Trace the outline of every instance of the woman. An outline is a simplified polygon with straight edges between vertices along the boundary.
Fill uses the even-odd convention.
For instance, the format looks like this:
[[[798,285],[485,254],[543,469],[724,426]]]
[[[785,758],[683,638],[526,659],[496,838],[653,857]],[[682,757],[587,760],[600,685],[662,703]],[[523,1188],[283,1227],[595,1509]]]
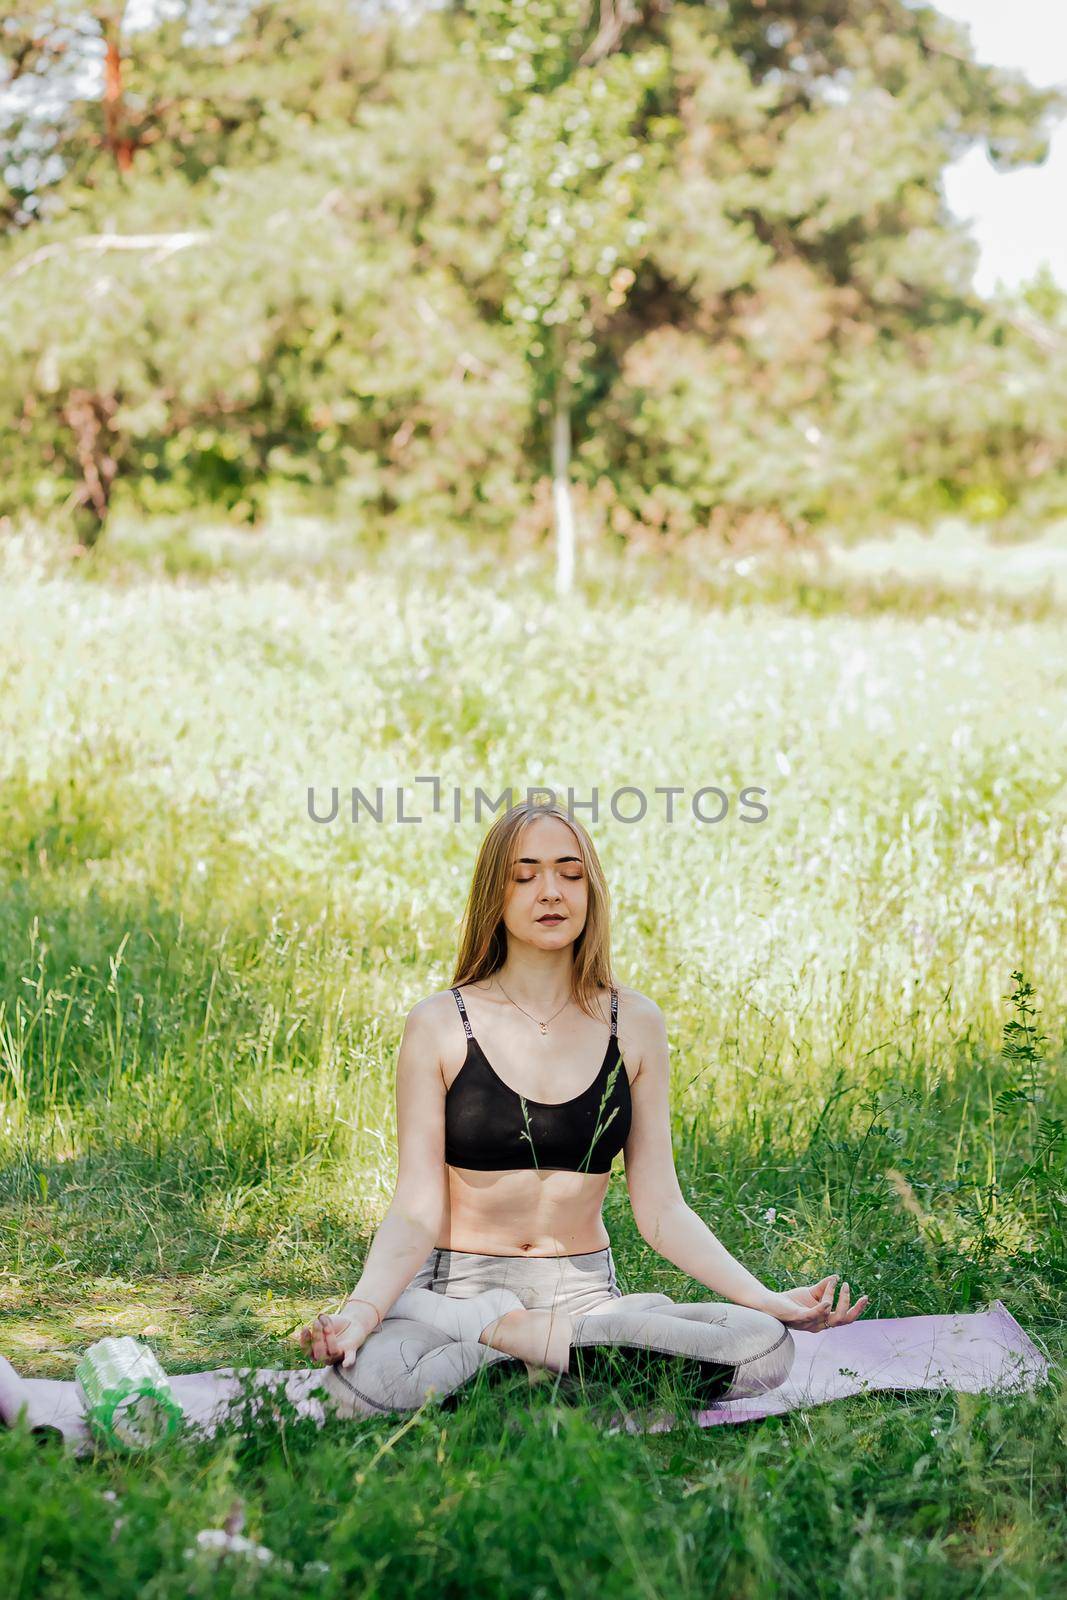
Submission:
[[[560,807],[527,804],[500,816],[483,839],[466,910],[453,986],[416,1003],[406,1020],[397,1066],[398,1174],[394,1196],[368,1252],[360,1279],[339,1314],[323,1313],[297,1336],[314,1361],[326,1365],[325,1388],[335,1403],[359,1411],[416,1407],[433,1394],[444,1400],[490,1364],[525,1365],[532,1381],[556,1372],[567,1387],[611,1372],[652,1381],[663,1366],[683,1379],[699,1401],[752,1395],[782,1383],[794,1359],[792,1328],[813,1331],[854,1321],[869,1299],[851,1305],[847,1282],[834,1306],[837,1275],[780,1293],[767,1288],[731,1255],[684,1200],[674,1168],[670,1138],[668,1045],[663,1015],[652,999],[611,981],[607,886],[589,833]],[[661,1293],[622,1293],[601,1212],[613,1159],[621,1152],[637,1229],[657,1252],[724,1299],[678,1303]]]

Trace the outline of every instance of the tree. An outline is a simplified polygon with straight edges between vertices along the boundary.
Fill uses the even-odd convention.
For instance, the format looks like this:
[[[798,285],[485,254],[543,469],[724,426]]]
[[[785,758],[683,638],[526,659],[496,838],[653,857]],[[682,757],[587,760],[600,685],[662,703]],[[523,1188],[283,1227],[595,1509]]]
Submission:
[[[905,434],[899,445],[913,472],[905,484],[877,440],[895,427],[883,412],[866,428],[856,402],[874,386],[900,416],[936,412],[926,400],[978,359],[994,384],[1005,377],[998,350],[1003,323],[969,291],[974,247],[945,211],[939,182],[945,162],[980,135],[1002,166],[1040,159],[1048,144],[1042,125],[1062,98],[973,61],[957,27],[928,6],[914,12],[898,0],[839,0],[829,8],[798,0],[716,0],[700,5],[577,0],[476,0],[457,9],[471,17],[479,55],[505,108],[500,144],[489,164],[501,183],[508,289],[500,307],[522,343],[535,407],[550,423],[559,592],[567,591],[573,570],[572,439],[577,421],[578,469],[620,529],[654,526],[686,532],[701,515],[722,529],[753,518],[796,533],[864,498],[908,514],[936,509],[951,423],[937,416],[935,448]],[[1063,405],[1063,388],[1047,375],[1023,385],[1033,416],[1038,391],[1049,399],[1031,455],[977,474],[968,507],[1008,508],[996,479],[1038,472]],[[967,473],[962,461],[989,423],[961,421],[949,500]],[[1038,352],[1022,350],[1007,363],[1026,370]],[[1002,438],[1018,437],[1018,406],[1013,411]],[[892,362],[879,368],[885,340],[893,342]]]
[[[471,191],[481,182],[496,109],[472,66],[442,46],[439,18],[414,31],[368,26],[339,0],[299,0],[298,5],[258,7],[234,41],[184,46],[170,31],[138,36],[126,59],[153,73],[164,41],[174,56],[173,82],[189,86],[160,139],[140,144],[126,169],[96,136],[99,100],[71,101],[60,147],[78,172],[50,190],[48,219],[18,231],[0,262],[0,511],[24,505],[72,520],[86,545],[97,539],[119,500],[160,513],[211,503],[250,523],[282,489],[377,516],[509,517],[523,478],[521,364],[467,288],[496,252],[472,221]]]
[[[943,165],[978,138],[1001,165],[1041,159],[1047,119],[1065,98],[973,61],[962,32],[935,11],[892,0],[708,0],[708,4],[485,0],[428,12],[410,27],[346,0],[292,0],[224,10],[225,28],[195,28],[193,0],[153,28],[120,31],[111,111],[103,72],[83,84],[54,19],[79,20],[81,45],[106,63],[116,6],[20,7],[0,33],[13,89],[32,77],[47,115],[0,133],[8,225],[0,244],[0,508],[71,513],[91,539],[119,500],[153,510],[212,504],[252,521],[278,488],[365,509],[390,526],[445,516],[495,535],[519,525],[556,534],[558,591],[572,583],[574,511],[605,536],[667,550],[700,532],[726,542],[808,537],[829,523],[859,532],[901,515],[920,522],[951,508],[1019,532],[1064,509],[1067,370],[1062,296],[1037,289],[1025,306],[973,293],[974,245],[944,209]]]
[[[573,586],[574,522],[570,481],[573,407],[591,392],[596,380],[595,360],[605,328],[624,305],[644,252],[646,198],[657,178],[657,145],[647,137],[647,119],[666,80],[668,60],[663,49],[647,49],[633,55],[607,56],[604,29],[588,42],[589,6],[581,0],[539,0],[520,8],[500,0],[478,0],[474,6],[480,59],[489,65],[507,109],[506,126],[488,166],[498,173],[502,192],[508,287],[502,311],[519,338],[530,373],[535,413],[548,418],[557,552],[556,589],[562,595]]]

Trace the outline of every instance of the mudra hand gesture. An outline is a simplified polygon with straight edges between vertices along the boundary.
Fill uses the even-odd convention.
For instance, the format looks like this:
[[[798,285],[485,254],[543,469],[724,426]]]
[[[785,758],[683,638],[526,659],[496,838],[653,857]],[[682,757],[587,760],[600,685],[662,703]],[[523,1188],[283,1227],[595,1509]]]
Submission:
[[[869,1295],[863,1295],[851,1306],[849,1285],[846,1281],[842,1286],[837,1308],[834,1308],[834,1294],[840,1275],[833,1274],[810,1286],[804,1286],[771,1295],[768,1301],[759,1306],[788,1326],[799,1331],[815,1332],[853,1322],[861,1315],[869,1303]]]
[[[357,1352],[378,1324],[374,1308],[357,1300],[347,1305],[342,1313],[321,1313],[294,1337],[316,1363],[349,1367],[354,1363]]]

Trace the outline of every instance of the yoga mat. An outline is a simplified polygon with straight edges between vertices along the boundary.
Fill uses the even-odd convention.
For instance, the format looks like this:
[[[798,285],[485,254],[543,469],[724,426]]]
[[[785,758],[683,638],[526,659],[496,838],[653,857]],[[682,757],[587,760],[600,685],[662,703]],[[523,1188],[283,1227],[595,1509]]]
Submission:
[[[794,1332],[796,1358],[786,1382],[760,1396],[714,1403],[694,1417],[701,1427],[740,1423],[819,1405],[863,1392],[949,1389],[974,1393],[983,1391],[1020,1392],[1034,1387],[1047,1377],[1049,1363],[1001,1301],[997,1300],[982,1313],[920,1315],[896,1318],[866,1319],[816,1333]],[[671,1416],[646,1427],[632,1417],[626,1421],[627,1432],[668,1432],[676,1420]]]
[[[870,1391],[938,1390],[1020,1392],[1034,1387],[1047,1377],[1049,1363],[999,1299],[985,1312],[868,1319],[818,1333],[795,1332],[796,1360],[787,1382],[761,1396],[715,1404],[696,1415],[700,1426],[741,1423]],[[252,1401],[254,1416],[270,1412],[271,1390],[281,1386],[299,1414],[323,1423],[326,1408],[316,1393],[323,1369],[313,1366],[299,1369],[219,1369],[170,1377],[172,1389],[192,1430],[210,1434],[230,1420],[226,1412],[242,1391],[239,1374],[255,1370],[257,1389]],[[24,1406],[31,1429],[61,1437],[77,1456],[95,1448],[73,1380],[23,1378],[6,1358],[0,1355],[0,1420],[11,1428]],[[632,1413],[624,1420],[628,1433],[670,1431],[675,1418],[662,1418],[650,1425]]]
[[[321,1426],[327,1414],[323,1402],[315,1393],[322,1380],[322,1368],[315,1366],[297,1369],[255,1369],[226,1367],[188,1374],[168,1375],[171,1389],[182,1410],[188,1431],[208,1436],[241,1418],[249,1399],[242,1399],[242,1374],[255,1373],[255,1392],[251,1398],[253,1418],[270,1414],[273,1395],[282,1391],[301,1417],[310,1416]],[[91,1454],[96,1444],[74,1381],[24,1378],[4,1356],[0,1355],[0,1421],[12,1428],[23,1406],[32,1432],[62,1438],[75,1456]]]

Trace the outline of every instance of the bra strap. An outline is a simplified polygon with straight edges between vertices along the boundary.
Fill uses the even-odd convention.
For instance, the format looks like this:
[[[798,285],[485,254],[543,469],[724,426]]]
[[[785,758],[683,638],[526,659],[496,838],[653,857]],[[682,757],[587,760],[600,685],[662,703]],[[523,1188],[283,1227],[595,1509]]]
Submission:
[[[451,991],[456,999],[467,1037],[473,1039],[473,1035],[462,996],[457,988],[453,988]]]
[[[617,1022],[618,1000],[618,994],[616,989],[612,986],[611,995],[611,1038],[617,1037]]]

